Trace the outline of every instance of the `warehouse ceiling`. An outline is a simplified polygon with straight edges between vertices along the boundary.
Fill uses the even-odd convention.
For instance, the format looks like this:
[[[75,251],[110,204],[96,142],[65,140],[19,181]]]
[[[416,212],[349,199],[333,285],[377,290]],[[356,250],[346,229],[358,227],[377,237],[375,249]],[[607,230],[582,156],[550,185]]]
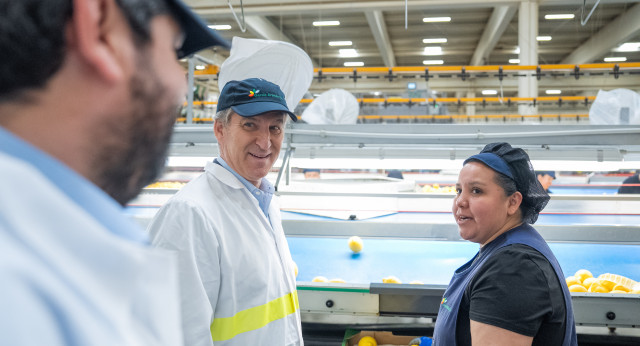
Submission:
[[[344,67],[346,63],[361,63],[365,67],[424,66],[424,60],[442,60],[442,65],[513,65],[518,57],[518,26],[520,1],[510,0],[409,0],[405,17],[405,2],[401,0],[336,0],[319,1],[315,0],[243,0],[229,0],[238,19],[236,20],[227,0],[186,0],[211,25],[228,25],[231,29],[218,31],[222,36],[230,40],[234,36],[288,41],[304,49],[318,68]],[[640,1],[606,0],[539,0],[538,36],[550,36],[550,40],[538,41],[538,64],[570,64],[601,63],[609,57],[626,58],[626,62],[640,62],[640,43],[634,47],[633,43],[640,42]],[[228,56],[228,51],[218,49],[204,51],[199,54],[218,65]],[[573,19],[545,19],[548,14],[573,14]],[[451,17],[449,22],[423,22],[427,17]],[[315,21],[340,21],[338,26],[313,26]],[[341,56],[340,49],[354,49],[357,56],[347,57]],[[332,41],[352,41],[350,46],[330,46]],[[425,55],[425,47],[435,47],[435,55]],[[620,80],[621,86],[626,87],[625,83],[638,86],[637,77],[632,82]],[[424,43],[424,39],[446,39],[446,42]],[[599,1],[585,25],[580,24]],[[241,30],[243,11],[246,31]],[[612,81],[607,86],[617,86],[618,81]],[[600,80],[590,84],[604,83]]]

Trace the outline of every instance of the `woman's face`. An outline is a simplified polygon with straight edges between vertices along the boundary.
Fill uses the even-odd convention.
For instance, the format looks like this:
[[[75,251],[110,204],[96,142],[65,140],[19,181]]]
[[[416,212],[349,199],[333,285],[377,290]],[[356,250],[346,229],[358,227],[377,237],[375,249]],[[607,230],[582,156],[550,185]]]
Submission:
[[[520,221],[518,210],[522,197],[520,193],[516,192],[510,196],[506,196],[504,189],[495,182],[495,176],[496,172],[480,162],[469,162],[461,169],[456,187],[457,193],[453,203],[452,211],[459,228],[460,235],[463,239],[484,245],[494,239],[501,234],[518,225]]]

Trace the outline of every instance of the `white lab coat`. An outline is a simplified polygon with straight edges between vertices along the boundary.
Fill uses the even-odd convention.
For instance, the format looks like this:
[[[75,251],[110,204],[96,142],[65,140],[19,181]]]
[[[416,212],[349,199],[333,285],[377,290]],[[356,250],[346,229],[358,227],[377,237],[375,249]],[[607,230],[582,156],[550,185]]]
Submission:
[[[182,302],[183,330],[186,345],[192,346],[251,345],[286,346],[303,345],[299,308],[282,318],[273,320],[263,327],[243,332],[225,340],[211,333],[210,326],[215,318],[229,318],[253,308],[262,306],[280,297],[297,291],[293,263],[281,223],[281,217],[276,195],[271,201],[269,211],[273,228],[259,207],[258,202],[244,185],[230,172],[220,165],[209,161],[203,174],[187,184],[160,209],[149,228],[154,245],[178,252]]]
[[[0,345],[75,345],[79,346],[148,345],[182,345],[182,337],[179,325],[178,287],[175,259],[170,253],[132,242],[113,234],[29,164],[4,154],[0,153],[0,316]]]

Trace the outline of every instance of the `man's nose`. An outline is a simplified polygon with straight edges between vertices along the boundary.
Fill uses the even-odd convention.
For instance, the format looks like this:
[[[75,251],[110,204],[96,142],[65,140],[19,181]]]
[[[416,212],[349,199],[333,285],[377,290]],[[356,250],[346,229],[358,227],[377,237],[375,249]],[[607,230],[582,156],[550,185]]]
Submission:
[[[262,130],[258,131],[256,139],[256,144],[257,144],[259,148],[264,150],[269,149],[271,145],[270,136],[270,132],[268,128],[264,129],[266,130]]]

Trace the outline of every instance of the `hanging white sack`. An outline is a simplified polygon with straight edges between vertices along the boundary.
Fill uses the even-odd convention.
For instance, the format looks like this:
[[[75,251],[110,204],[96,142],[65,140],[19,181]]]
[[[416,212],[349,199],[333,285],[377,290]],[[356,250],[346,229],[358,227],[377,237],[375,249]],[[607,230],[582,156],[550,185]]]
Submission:
[[[628,89],[616,89],[609,91],[599,90],[595,100],[589,111],[589,123],[595,125],[615,125],[640,124],[640,94]]]
[[[292,112],[309,88],[313,79],[313,67],[311,59],[302,49],[290,43],[278,41],[233,37],[229,58],[224,61],[220,68],[218,83],[219,90],[223,89],[224,85],[231,80],[241,80],[249,78],[261,78],[278,85],[285,94],[288,107]]]
[[[310,124],[356,124],[359,113],[359,105],[357,99],[349,92],[343,89],[330,89],[319,96],[305,109],[302,115],[302,120]]]

